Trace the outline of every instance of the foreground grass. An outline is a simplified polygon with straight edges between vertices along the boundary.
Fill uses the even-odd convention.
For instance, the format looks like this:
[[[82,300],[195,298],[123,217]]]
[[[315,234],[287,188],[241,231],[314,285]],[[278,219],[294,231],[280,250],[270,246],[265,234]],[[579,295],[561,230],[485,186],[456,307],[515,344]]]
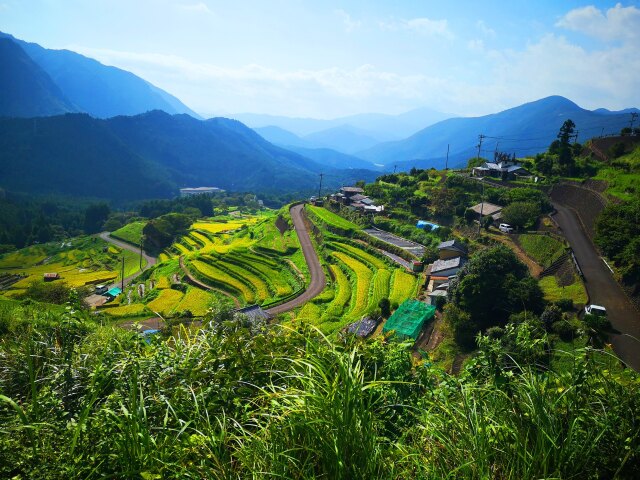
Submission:
[[[573,367],[559,374],[524,367],[519,371],[500,369],[482,352],[457,379],[426,363],[414,365],[405,344],[332,342],[313,332],[254,325],[233,319],[228,311],[218,311],[199,332],[177,328],[171,337],[144,339],[128,331],[101,327],[81,314],[54,314],[7,302],[0,310],[0,459],[0,478],[330,478],[334,479],[475,478],[633,478],[640,467],[640,381],[634,372],[613,373],[583,351],[575,349]]]

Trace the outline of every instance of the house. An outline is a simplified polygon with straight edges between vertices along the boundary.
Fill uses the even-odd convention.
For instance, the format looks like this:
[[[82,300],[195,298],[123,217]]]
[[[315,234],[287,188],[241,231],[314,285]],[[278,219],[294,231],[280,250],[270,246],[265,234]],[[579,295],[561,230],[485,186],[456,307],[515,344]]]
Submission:
[[[478,215],[478,218],[482,217],[491,216],[495,220],[499,220],[501,217],[502,206],[497,205],[487,202],[482,202],[469,208],[472,210]]]
[[[437,248],[439,253],[439,259],[444,260],[461,256],[465,257],[468,255],[468,251],[466,245],[456,240],[449,240],[440,243]]]
[[[180,188],[180,197],[186,197],[196,195],[211,195],[215,193],[221,192],[225,191],[217,187],[189,187],[185,188]]]
[[[453,276],[457,274],[460,269],[466,262],[466,258],[459,256],[458,257],[445,259],[439,259],[434,262],[431,266],[430,272],[431,277],[441,277],[448,278]]]
[[[523,167],[520,163],[515,160],[515,157],[511,158],[506,155],[498,153],[493,162],[486,162],[480,166],[472,169],[472,176],[483,177],[488,176],[500,178],[504,180],[513,179],[518,177],[531,176],[531,173]]]
[[[59,274],[60,273],[44,273],[43,278],[44,281],[47,282],[53,281],[61,278]]]

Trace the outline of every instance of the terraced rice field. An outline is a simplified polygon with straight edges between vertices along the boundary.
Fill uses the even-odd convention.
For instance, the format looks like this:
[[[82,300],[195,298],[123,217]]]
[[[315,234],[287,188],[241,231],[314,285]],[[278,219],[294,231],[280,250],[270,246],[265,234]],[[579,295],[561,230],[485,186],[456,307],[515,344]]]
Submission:
[[[134,253],[126,250],[122,250],[99,239],[90,237],[80,237],[68,242],[60,243],[53,243],[29,247],[0,257],[0,273],[21,274],[26,276],[11,286],[9,290],[2,291],[3,295],[14,296],[28,287],[32,281],[42,281],[44,273],[58,273],[61,278],[56,281],[64,282],[70,286],[78,288],[87,285],[116,281],[120,278],[121,266],[121,258],[125,258],[125,277],[137,271],[139,267],[139,257]]]
[[[400,304],[405,300],[414,296],[415,296],[418,286],[417,278],[401,269],[396,269],[393,274],[392,283],[389,299],[392,305],[395,304]]]
[[[251,288],[241,281],[209,263],[202,260],[191,260],[190,265],[199,277],[206,283],[214,287],[227,292],[237,298],[244,299],[244,302],[250,304],[255,303],[255,294]]]
[[[169,289],[161,289],[159,296],[155,299],[149,302],[147,306],[150,310],[164,315],[172,312],[177,306],[183,298],[183,293],[177,290]]]
[[[326,301],[319,297],[313,300],[314,307],[304,306],[298,313],[298,319],[317,326],[323,333],[330,334],[341,329],[351,322],[359,319],[377,310],[380,299],[387,298],[398,303],[416,295],[418,280],[415,276],[388,263],[383,259],[355,245],[339,241],[326,242],[329,257],[334,260],[328,267],[334,279],[333,286],[334,296]]]
[[[333,227],[347,232],[362,229],[358,225],[322,207],[318,207],[310,205],[306,205],[306,209],[313,215],[315,215],[318,219],[329,227]]]

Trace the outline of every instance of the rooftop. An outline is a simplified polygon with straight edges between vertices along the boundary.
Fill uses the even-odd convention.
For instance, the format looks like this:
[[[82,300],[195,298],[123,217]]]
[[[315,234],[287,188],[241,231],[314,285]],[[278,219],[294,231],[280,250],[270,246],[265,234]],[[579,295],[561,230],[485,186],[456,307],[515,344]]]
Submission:
[[[378,325],[378,321],[370,318],[366,317],[362,319],[349,325],[347,329],[348,332],[360,337],[366,337],[372,333]]]
[[[449,240],[441,242],[438,246],[438,249],[441,250],[446,249],[451,250],[455,250],[466,253],[468,252],[466,245],[454,239],[455,240]]]
[[[361,188],[360,187],[346,186],[347,187],[343,187],[339,190],[344,193],[353,193],[355,194],[360,193],[360,194],[364,192],[365,191]]]
[[[501,211],[504,207],[487,202],[482,202],[469,208],[475,212],[475,213],[480,214],[482,209],[482,215],[492,215]]]
[[[236,313],[245,314],[251,321],[262,320],[262,319],[267,320],[272,317],[258,305],[252,305],[236,310]]]
[[[452,259],[441,260],[441,259],[437,260],[432,264],[431,271],[432,274],[454,268],[460,268],[464,263],[464,259],[461,257],[450,258]]]

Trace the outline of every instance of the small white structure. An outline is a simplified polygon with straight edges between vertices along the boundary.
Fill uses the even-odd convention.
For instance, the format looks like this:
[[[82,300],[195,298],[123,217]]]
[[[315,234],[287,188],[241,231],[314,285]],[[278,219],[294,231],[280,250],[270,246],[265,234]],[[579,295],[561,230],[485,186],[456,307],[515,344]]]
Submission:
[[[220,192],[223,192],[224,190],[217,187],[190,187],[186,188],[180,188],[180,197],[184,197],[196,195],[209,195]]]

